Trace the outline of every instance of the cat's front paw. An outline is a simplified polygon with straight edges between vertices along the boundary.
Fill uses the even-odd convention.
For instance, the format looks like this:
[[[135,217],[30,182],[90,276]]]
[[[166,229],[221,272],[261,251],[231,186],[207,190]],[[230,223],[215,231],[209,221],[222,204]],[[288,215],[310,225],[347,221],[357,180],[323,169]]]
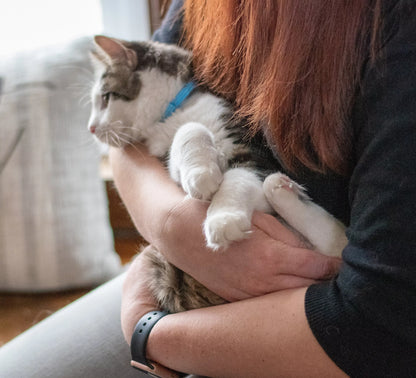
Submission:
[[[298,199],[302,201],[306,201],[310,200],[310,199],[306,192],[305,188],[289,178],[289,177],[279,172],[270,175],[266,178],[263,185],[263,189],[265,194],[269,201],[273,198],[277,197],[279,192],[288,193],[295,195]]]
[[[210,200],[217,191],[223,179],[223,175],[220,169],[217,165],[213,165],[208,167],[199,167],[190,169],[183,177],[181,183],[183,188],[185,192],[191,196],[192,198],[204,200]]]
[[[244,212],[238,211],[225,211],[221,212],[217,212],[213,215],[207,217],[204,224],[204,230],[207,242],[207,246],[215,251],[228,247],[232,243],[230,242],[241,240],[247,238],[251,232],[251,219]]]

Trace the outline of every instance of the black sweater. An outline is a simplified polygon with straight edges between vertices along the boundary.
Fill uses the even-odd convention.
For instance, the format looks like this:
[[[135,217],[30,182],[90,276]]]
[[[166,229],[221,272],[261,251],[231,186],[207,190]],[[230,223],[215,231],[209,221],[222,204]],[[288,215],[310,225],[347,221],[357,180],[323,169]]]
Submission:
[[[330,358],[346,373],[354,377],[416,377],[416,0],[383,0],[383,11],[382,50],[374,64],[367,63],[363,68],[361,87],[356,98],[350,121],[354,132],[354,166],[350,177],[343,177],[333,174],[318,174],[305,169],[301,171],[293,178],[308,189],[308,193],[312,199],[346,224],[349,243],[343,252],[343,263],[338,276],[331,281],[311,286],[306,293],[305,302],[306,315],[313,333]],[[178,41],[181,22],[177,12],[181,7],[182,1],[175,0],[161,27],[153,37],[161,42],[174,43]],[[276,160],[276,170],[283,169]]]

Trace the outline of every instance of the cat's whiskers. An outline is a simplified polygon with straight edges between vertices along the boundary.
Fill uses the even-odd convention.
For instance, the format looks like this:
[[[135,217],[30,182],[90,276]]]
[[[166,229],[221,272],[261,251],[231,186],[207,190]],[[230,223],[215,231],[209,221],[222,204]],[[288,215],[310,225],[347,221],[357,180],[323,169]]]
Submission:
[[[110,145],[109,140],[109,135],[110,137],[109,132],[105,132],[104,136],[105,134],[105,144]]]
[[[117,132],[121,129],[131,129],[131,127],[127,126],[125,126],[121,120],[116,120],[118,121],[112,121],[108,126],[107,124],[106,129],[112,130],[116,129],[117,131]]]
[[[117,134],[114,130],[110,130],[111,133],[113,133],[120,143],[118,145],[119,147],[130,146],[135,150],[141,154],[143,153],[138,149],[138,145],[143,145],[142,143],[138,142],[133,143],[131,139],[131,135],[129,134],[118,131]],[[129,130],[131,128],[125,127]]]
[[[92,78],[92,72],[90,69],[76,65],[66,64],[68,65],[61,65],[56,68],[57,71],[61,73],[65,77],[69,77],[73,78],[73,81],[65,87],[69,93],[79,98],[79,102],[80,106],[85,107],[91,103],[90,99],[91,95],[92,88],[94,87],[96,80]],[[88,98],[88,101],[85,101],[85,98]]]
[[[120,142],[116,134],[111,131],[110,132],[109,134],[108,134],[113,146],[120,147]]]
[[[131,136],[129,134],[121,132],[122,131],[118,131],[118,133],[115,133],[113,130],[113,133],[117,135],[118,139],[122,140],[122,141],[127,143],[127,142],[131,143]]]
[[[123,146],[130,146],[137,151],[139,151],[138,147],[137,149],[137,144],[140,144],[138,143],[133,143],[131,140],[130,136],[126,134],[127,138],[123,138],[123,137],[124,136],[119,134],[118,136],[119,140],[123,143]]]
[[[131,130],[133,128],[130,124],[130,126],[125,125],[121,120],[117,120],[119,121],[114,121],[107,127],[113,128],[111,127],[116,126],[117,128],[117,130],[124,129]]]
[[[126,144],[124,139],[120,134],[119,132],[114,132],[116,131],[112,129],[108,129],[108,134],[110,138],[113,143],[112,145],[119,148]]]
[[[125,126],[121,120],[116,120],[118,121],[114,121],[105,128],[105,132],[109,132],[113,134],[112,135],[125,144],[133,145],[131,142],[132,137],[131,133],[125,132],[123,131],[131,131],[132,127],[130,126]]]
[[[110,130],[110,131],[112,138],[113,142],[114,140],[114,145],[118,147],[119,148],[123,147],[126,143],[125,139],[119,134],[121,133],[117,133],[113,130]]]
[[[78,103],[81,107],[85,107],[92,104],[92,101],[90,93],[84,93],[80,98]]]

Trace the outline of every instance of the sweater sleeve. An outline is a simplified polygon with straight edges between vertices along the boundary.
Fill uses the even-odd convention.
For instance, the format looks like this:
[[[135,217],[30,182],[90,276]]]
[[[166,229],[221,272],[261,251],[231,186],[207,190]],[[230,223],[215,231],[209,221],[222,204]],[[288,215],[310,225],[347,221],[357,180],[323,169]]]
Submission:
[[[349,195],[351,210],[350,225],[347,231],[349,243],[343,253],[343,263],[338,277],[330,282],[314,285],[308,289],[305,299],[306,314],[313,333],[330,358],[344,371],[352,377],[416,377],[416,1],[399,1],[387,17],[386,28],[390,31],[384,34],[387,39],[376,62],[365,68],[361,92],[357,100],[353,117],[355,136],[355,152],[356,164],[349,184]]]
[[[183,5],[183,0],[173,0],[160,26],[154,33],[151,40],[171,44],[179,44],[182,34],[182,19],[183,13],[182,9]]]

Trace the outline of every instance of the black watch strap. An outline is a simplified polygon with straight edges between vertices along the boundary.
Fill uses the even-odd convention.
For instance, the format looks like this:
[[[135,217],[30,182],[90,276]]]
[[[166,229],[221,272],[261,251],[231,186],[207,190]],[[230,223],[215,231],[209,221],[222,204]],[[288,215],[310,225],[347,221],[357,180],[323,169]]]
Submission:
[[[132,360],[138,362],[147,366],[153,369],[153,367],[150,362],[146,358],[146,347],[149,335],[152,329],[157,322],[163,317],[169,314],[168,312],[164,311],[159,311],[155,310],[148,313],[143,316],[139,321],[135,327],[131,340],[131,344],[130,348],[131,352]]]

